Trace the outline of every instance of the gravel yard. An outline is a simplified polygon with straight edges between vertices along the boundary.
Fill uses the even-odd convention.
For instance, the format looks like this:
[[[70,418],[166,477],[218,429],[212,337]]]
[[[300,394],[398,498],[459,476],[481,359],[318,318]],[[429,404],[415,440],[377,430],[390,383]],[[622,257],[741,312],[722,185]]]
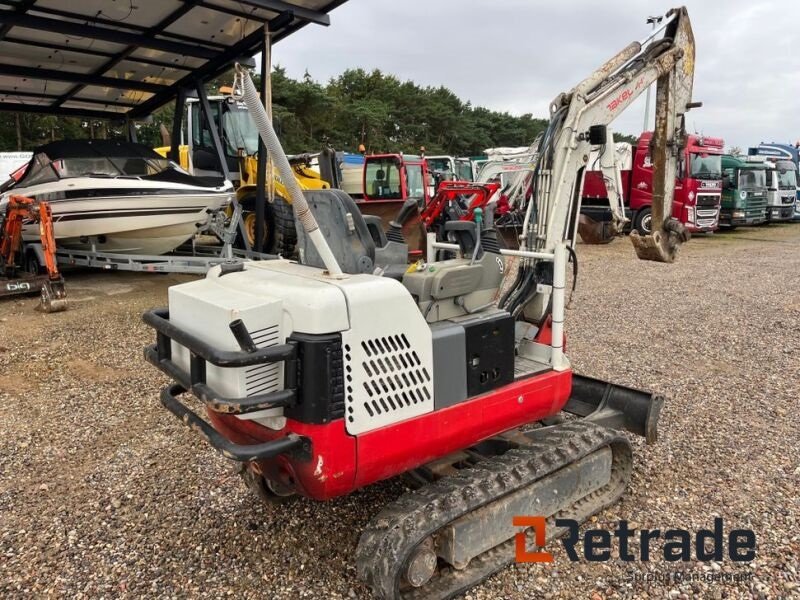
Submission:
[[[350,559],[363,526],[383,503],[402,493],[401,483],[388,481],[326,504],[301,499],[278,507],[262,504],[239,480],[236,469],[160,407],[157,396],[166,379],[142,360],[142,349],[154,336],[139,320],[144,309],[165,304],[167,287],[188,277],[86,272],[67,274],[70,310],[46,316],[33,311],[36,299],[0,302],[0,594],[4,597],[160,597],[331,598],[368,597],[368,590],[358,583]],[[697,238],[687,245],[674,266],[638,262],[627,239],[605,246],[579,246],[580,276],[573,309],[567,313],[568,350],[576,371],[624,384],[663,391],[670,396],[661,420],[659,444],[649,447],[635,440],[636,462],[631,488],[622,501],[599,515],[593,526],[612,529],[619,519],[628,519],[631,528],[712,528],[715,516],[724,517],[726,529],[751,528],[758,538],[757,560],[748,564],[667,563],[657,551],[649,562],[571,563],[562,548],[553,544],[554,564],[511,567],[471,591],[467,598],[785,598],[800,592],[800,225],[779,225]],[[677,572],[723,577],[746,575],[746,582],[662,580]],[[633,574],[661,575],[659,581],[633,581]]]

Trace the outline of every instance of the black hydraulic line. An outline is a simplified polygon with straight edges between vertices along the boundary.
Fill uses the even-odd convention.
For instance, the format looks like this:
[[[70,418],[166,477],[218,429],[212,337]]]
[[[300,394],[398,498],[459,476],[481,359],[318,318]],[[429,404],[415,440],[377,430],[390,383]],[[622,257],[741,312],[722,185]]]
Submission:
[[[577,254],[574,249],[571,245],[567,245],[567,250],[570,256],[570,261],[573,265],[573,280],[570,295],[569,302],[568,300],[567,305],[571,304],[572,297],[577,287],[578,269],[579,271]]]

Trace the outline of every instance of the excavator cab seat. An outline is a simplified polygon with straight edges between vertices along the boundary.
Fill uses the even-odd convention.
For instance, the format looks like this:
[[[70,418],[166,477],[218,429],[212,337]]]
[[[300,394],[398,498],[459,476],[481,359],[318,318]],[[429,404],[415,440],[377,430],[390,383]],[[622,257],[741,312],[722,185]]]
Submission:
[[[388,240],[379,217],[365,217],[360,211],[357,204],[347,193],[337,189],[305,191],[304,193],[311,211],[317,221],[320,229],[337,261],[344,272],[352,274],[373,273],[376,267],[384,268],[395,264],[403,266],[403,273],[407,263],[408,245]],[[323,261],[300,223],[296,220],[295,225],[298,237],[300,263],[324,269]],[[392,269],[392,274],[399,269]]]
[[[476,248],[478,239],[477,224],[473,221],[462,221],[447,221],[444,225],[444,233],[447,240],[458,244],[461,250],[462,255],[466,257],[471,257]]]
[[[375,178],[372,183],[372,196],[379,198],[383,196],[386,182],[386,172],[382,169],[378,169],[375,174]]]
[[[316,190],[304,192],[308,205],[318,224],[320,229],[337,261],[344,272],[349,274],[372,273],[375,265],[375,243],[355,202],[350,196],[341,190]],[[295,220],[297,234],[300,263],[324,269],[322,259],[299,221]]]

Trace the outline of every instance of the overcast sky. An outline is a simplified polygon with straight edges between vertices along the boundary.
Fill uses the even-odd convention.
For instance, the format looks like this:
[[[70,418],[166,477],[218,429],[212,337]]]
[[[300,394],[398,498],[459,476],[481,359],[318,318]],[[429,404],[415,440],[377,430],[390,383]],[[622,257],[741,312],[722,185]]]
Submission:
[[[518,0],[350,0],[332,12],[330,28],[310,25],[273,47],[273,62],[286,67],[290,76],[301,77],[306,69],[316,80],[324,81],[348,68],[378,69],[423,85],[446,85],[464,100],[496,110],[546,117],[548,104],[558,93],[568,90],[630,42],[644,38],[650,26],[645,23],[647,16],[662,14],[672,5],[652,0],[561,0],[553,1]],[[793,142],[800,138],[800,113],[796,103],[800,97],[799,2],[795,0],[685,0],[692,21],[697,47],[694,98],[705,105],[688,113],[687,129],[726,139],[726,146],[748,147],[761,141]],[[643,129],[644,95],[612,127],[617,131],[636,135]]]

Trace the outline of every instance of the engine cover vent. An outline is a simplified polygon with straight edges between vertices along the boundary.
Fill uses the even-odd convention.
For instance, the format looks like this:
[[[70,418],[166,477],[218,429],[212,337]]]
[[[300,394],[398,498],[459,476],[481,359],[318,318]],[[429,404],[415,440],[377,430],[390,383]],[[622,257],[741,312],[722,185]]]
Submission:
[[[432,409],[433,397],[432,375],[429,364],[425,363],[404,333],[364,339],[356,344],[347,343],[344,347],[347,412],[347,428],[350,433],[357,433],[369,430],[427,412]]]
[[[282,389],[282,362],[269,364],[257,365],[245,369],[245,389],[248,397]],[[251,332],[251,336],[257,347],[262,348],[273,346],[280,342],[280,330],[278,324]]]

